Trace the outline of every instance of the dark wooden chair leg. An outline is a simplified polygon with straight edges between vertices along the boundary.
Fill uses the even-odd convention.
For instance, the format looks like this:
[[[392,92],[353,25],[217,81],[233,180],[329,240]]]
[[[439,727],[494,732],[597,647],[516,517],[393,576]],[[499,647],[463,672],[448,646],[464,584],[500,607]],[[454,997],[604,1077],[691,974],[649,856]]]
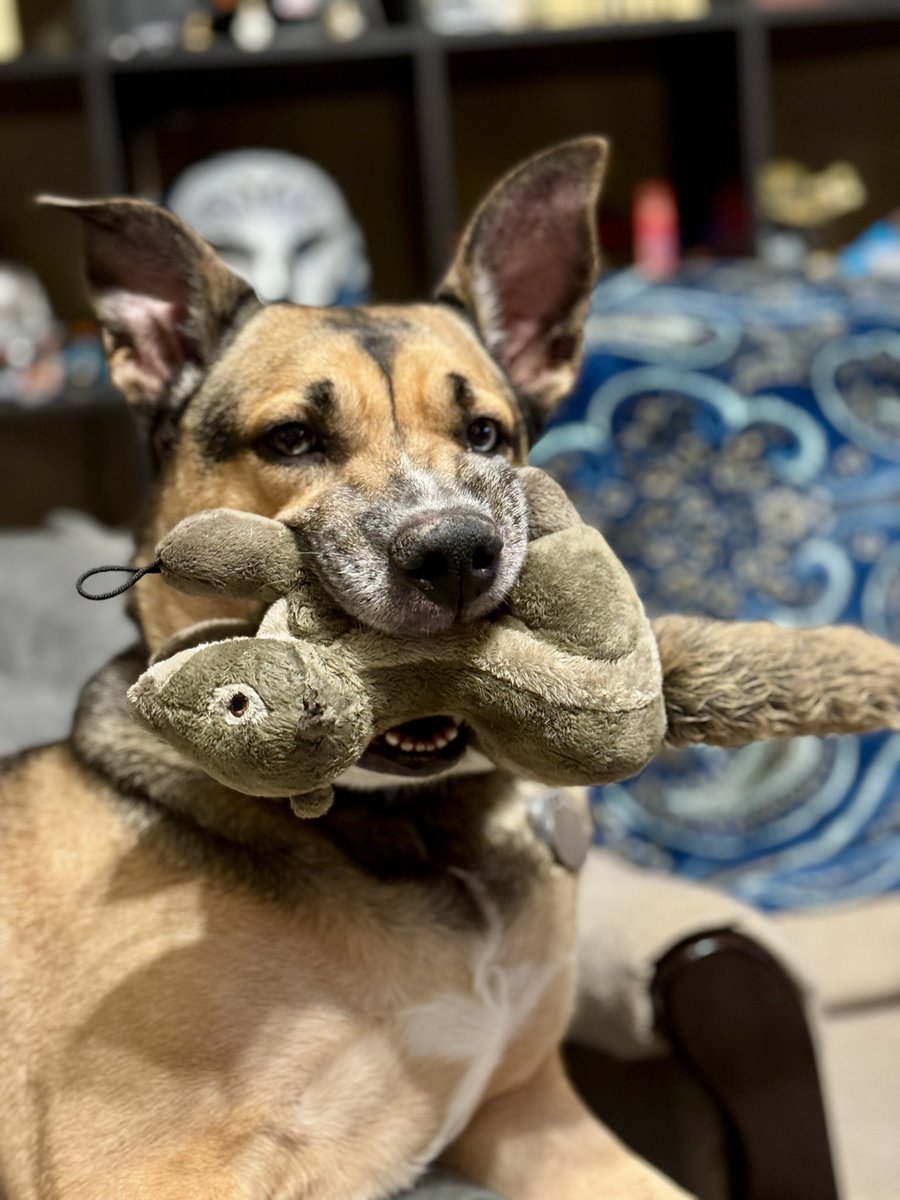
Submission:
[[[658,964],[653,990],[658,1022],[676,1052],[711,1094],[723,1115],[730,1141],[733,1200],[837,1200],[838,1195],[815,1054],[800,991],[779,963],[756,942],[729,929],[690,938],[670,950]]]

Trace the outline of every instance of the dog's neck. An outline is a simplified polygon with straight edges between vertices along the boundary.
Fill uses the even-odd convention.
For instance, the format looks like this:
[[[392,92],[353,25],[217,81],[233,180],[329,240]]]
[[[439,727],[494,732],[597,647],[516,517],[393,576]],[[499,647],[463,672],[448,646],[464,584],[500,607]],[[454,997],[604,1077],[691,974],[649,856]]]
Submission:
[[[224,848],[271,859],[309,844],[309,823],[293,815],[288,801],[250,797],[217,783],[176,750],[131,719],[125,700],[127,690],[146,666],[146,651],[138,646],[113,660],[88,682],[82,693],[72,732],[72,746],[82,765],[102,778],[120,796],[140,809],[217,840]],[[484,830],[492,812],[509,798],[510,778],[494,770],[481,775],[376,791],[336,789],[333,809],[313,822],[316,833],[368,874],[384,879],[423,879],[457,869],[474,869],[489,850]]]

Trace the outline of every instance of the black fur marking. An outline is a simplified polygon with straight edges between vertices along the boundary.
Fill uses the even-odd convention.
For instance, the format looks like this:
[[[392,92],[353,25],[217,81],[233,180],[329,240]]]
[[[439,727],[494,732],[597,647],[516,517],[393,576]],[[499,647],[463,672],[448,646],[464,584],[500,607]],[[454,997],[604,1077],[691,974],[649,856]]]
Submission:
[[[242,451],[246,445],[245,434],[235,418],[240,396],[226,384],[220,391],[210,397],[205,409],[199,417],[194,433],[194,438],[204,458],[211,464],[226,462]]]
[[[325,421],[332,416],[335,405],[335,392],[333,383],[329,379],[324,379],[311,384],[306,391],[306,400],[310,409],[321,421]]]
[[[401,433],[398,419],[392,373],[394,356],[396,351],[396,340],[391,334],[377,330],[372,331],[356,333],[356,339],[361,348],[378,366],[387,387],[393,424],[397,433]]]
[[[524,438],[527,448],[533,446],[541,435],[548,416],[540,414],[526,398],[515,392],[516,402],[515,406],[517,414],[517,430]]]
[[[364,872],[384,881],[421,881],[437,887],[446,894],[446,920],[456,928],[484,927],[484,912],[473,902],[469,889],[459,883],[454,871],[476,872],[501,908],[513,906],[534,886],[535,856],[532,844],[512,843],[502,849],[484,835],[494,804],[512,785],[511,779],[497,771],[475,779],[437,781],[420,786],[373,792],[337,791],[334,807],[316,822],[318,830]]]
[[[474,325],[471,312],[467,304],[454,292],[448,289],[439,289],[434,296],[434,303],[443,305],[451,309],[466,320],[467,324],[474,329]]]
[[[377,319],[361,310],[346,309],[329,313],[326,323],[335,329],[351,334],[359,346],[377,365],[387,387],[393,423],[397,434],[401,433],[397,414],[392,372],[398,337],[410,328],[407,321],[400,319],[390,321]]]
[[[453,401],[462,412],[467,415],[471,413],[475,401],[475,397],[470,383],[460,374],[453,372],[447,376],[452,390]]]
[[[526,396],[514,388],[504,371],[503,376],[506,383],[505,395],[516,415],[516,438],[523,452],[533,445],[541,434],[546,417],[540,417]],[[461,320],[476,337],[488,355],[493,359],[469,308],[455,293],[446,290],[437,292],[434,302],[445,306]]]

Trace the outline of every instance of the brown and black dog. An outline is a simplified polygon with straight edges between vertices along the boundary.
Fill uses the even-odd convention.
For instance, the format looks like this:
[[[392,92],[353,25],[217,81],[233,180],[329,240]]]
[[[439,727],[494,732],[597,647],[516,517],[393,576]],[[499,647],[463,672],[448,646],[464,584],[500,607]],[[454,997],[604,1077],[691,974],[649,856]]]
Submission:
[[[0,786],[0,1192],[12,1200],[375,1200],[409,1185],[431,1161],[443,1162],[514,1200],[668,1200],[684,1194],[630,1154],[588,1114],[566,1081],[557,1052],[573,1003],[575,880],[527,825],[522,787],[477,756],[451,713],[421,720],[377,740],[345,780],[330,814],[300,822],[285,803],[241,797],[215,784],[127,718],[123,694],[151,653],[195,621],[254,614],[241,606],[186,597],[149,578],[138,587],[134,609],[145,644],[104,669],[85,689],[70,742],[29,753],[8,764]],[[198,237],[165,210],[131,199],[68,204],[85,222],[88,279],[116,383],[145,420],[159,464],[158,480],[138,540],[139,561],[187,513],[225,505],[312,527],[321,582],[349,613],[388,632],[435,632],[498,607],[525,556],[528,512],[514,466],[576,375],[590,290],[597,271],[596,208],[606,152],[602,140],[582,138],[534,158],[503,180],[476,213],[434,304],[338,311],[261,304]]]

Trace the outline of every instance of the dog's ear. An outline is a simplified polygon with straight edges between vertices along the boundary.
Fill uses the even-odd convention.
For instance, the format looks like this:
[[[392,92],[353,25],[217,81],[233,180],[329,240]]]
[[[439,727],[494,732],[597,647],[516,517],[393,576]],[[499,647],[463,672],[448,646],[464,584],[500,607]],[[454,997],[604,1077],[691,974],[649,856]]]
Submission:
[[[535,432],[574,385],[582,353],[584,320],[599,267],[597,207],[607,156],[607,143],[598,137],[572,140],[529,159],[500,181],[483,202],[465,231],[455,259],[437,294],[437,299],[463,308],[473,320],[485,345],[507,374],[529,413]]]
[[[846,626],[811,629],[784,628],[763,622],[743,623],[684,616],[668,616],[651,622],[660,651],[668,726],[665,741],[670,747],[701,743],[731,747],[776,737],[867,732],[900,728],[900,649],[860,629]]]
[[[43,195],[38,203],[67,210],[82,218],[85,235],[85,268],[92,305],[101,324],[113,382],[142,413],[152,419],[167,401],[176,401],[197,368],[202,368],[212,357],[238,308],[253,297],[252,288],[228,269],[210,246],[175,215],[146,201],[124,198],[82,201]]]

